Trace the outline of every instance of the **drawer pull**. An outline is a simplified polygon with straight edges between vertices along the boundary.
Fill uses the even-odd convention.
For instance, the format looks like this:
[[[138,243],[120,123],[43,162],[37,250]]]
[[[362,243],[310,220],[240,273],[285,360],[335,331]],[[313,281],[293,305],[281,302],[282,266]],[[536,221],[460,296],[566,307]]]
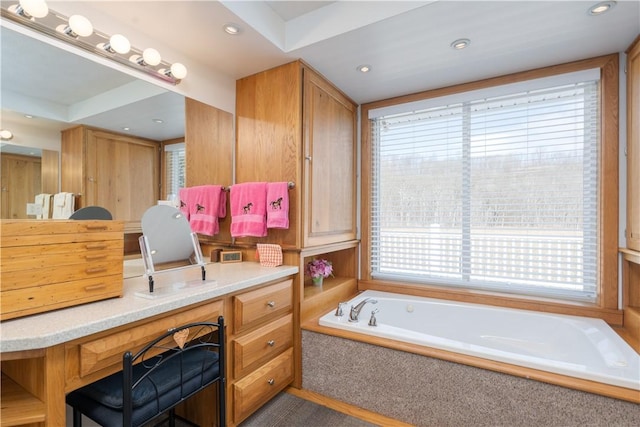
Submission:
[[[106,288],[106,285],[104,284],[97,284],[95,285],[86,286],[84,290],[89,292],[92,291],[101,290]]]
[[[87,244],[86,247],[87,250],[100,250],[107,249],[107,244],[103,243],[95,243],[91,244]]]
[[[275,340],[269,340],[267,343],[268,346],[273,347],[275,344]]]
[[[85,258],[88,261],[93,261],[107,258],[107,255],[103,254],[97,254],[93,255],[86,255]]]
[[[99,273],[107,271],[107,268],[105,267],[95,267],[93,268],[88,268],[84,271],[88,274],[92,274]]]
[[[271,308],[275,307],[275,305],[276,305],[274,301],[268,301],[266,305]]]
[[[268,380],[267,383],[272,386],[275,384],[275,380],[272,378]]]
[[[101,225],[97,224],[95,225],[86,225],[86,229],[89,230],[107,230],[109,226],[105,225]]]

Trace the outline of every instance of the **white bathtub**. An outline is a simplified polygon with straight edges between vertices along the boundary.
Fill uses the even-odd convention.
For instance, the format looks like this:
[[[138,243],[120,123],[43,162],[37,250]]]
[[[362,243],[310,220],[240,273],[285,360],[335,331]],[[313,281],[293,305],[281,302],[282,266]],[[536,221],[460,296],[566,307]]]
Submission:
[[[603,321],[599,319],[562,315],[558,315],[417,297],[376,291],[365,291],[347,303],[341,317],[335,316],[335,310],[319,318],[320,325],[431,347],[511,364],[599,382],[632,389],[640,390],[640,356]],[[377,300],[377,304],[367,303],[362,310],[357,323],[348,322],[349,308],[368,297]],[[373,308],[377,310],[377,326],[368,326]]]

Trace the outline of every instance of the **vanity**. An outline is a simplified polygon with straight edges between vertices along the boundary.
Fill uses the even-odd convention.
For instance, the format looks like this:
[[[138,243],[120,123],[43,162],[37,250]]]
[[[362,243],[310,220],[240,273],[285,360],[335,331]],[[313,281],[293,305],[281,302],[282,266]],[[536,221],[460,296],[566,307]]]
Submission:
[[[2,372],[0,426],[37,425],[59,427],[65,425],[65,394],[121,369],[122,353],[128,349],[141,345],[171,327],[190,322],[214,320],[221,314],[225,317],[227,332],[227,417],[231,426],[238,424],[294,380],[293,350],[293,278],[298,272],[297,266],[263,267],[255,261],[229,264],[211,263],[206,265],[206,280],[202,280],[200,266],[154,273],[155,288],[153,297],[148,292],[148,280],[134,267],[125,265],[125,273],[133,271],[133,277],[123,279],[122,296],[5,321],[1,323],[0,333]],[[192,421],[200,425],[215,425],[215,409],[211,404],[213,389],[204,391],[183,404],[179,410]]]

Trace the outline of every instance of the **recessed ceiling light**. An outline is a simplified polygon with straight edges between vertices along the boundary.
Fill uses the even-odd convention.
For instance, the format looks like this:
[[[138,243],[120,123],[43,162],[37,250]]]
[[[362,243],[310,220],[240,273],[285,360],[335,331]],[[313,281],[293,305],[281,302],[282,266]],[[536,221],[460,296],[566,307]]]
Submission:
[[[223,26],[223,30],[228,34],[233,35],[238,35],[241,31],[239,26],[235,24],[233,24],[229,23],[231,24],[226,24]]]
[[[27,114],[25,114],[24,117],[28,119],[33,119],[34,117],[34,116]]]
[[[125,131],[129,131],[131,129],[128,127],[123,127],[122,129]]]
[[[1,131],[0,129],[0,139],[4,140],[3,141],[7,140],[11,140],[13,138],[13,134],[10,130],[6,129],[2,129]]]
[[[610,10],[616,5],[616,1],[604,1],[596,4],[588,9],[588,14],[591,15],[595,16],[596,15],[600,15]]]
[[[366,65],[361,65],[357,67],[357,70],[361,72],[362,73],[367,73],[371,71],[372,67],[369,65],[364,64]]]
[[[464,38],[462,39],[458,39],[454,41],[450,44],[450,47],[456,50],[461,50],[469,46],[471,42],[469,39]]]
[[[152,119],[153,122],[156,123],[160,124],[164,122],[163,121],[162,119]]]

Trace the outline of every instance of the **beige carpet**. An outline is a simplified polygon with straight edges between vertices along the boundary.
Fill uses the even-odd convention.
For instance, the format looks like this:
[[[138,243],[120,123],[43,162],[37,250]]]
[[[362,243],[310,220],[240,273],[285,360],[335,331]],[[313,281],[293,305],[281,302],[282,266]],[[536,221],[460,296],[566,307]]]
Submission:
[[[238,426],[241,427],[351,427],[369,427],[375,425],[336,411],[285,392],[282,392],[265,405],[250,417]]]

